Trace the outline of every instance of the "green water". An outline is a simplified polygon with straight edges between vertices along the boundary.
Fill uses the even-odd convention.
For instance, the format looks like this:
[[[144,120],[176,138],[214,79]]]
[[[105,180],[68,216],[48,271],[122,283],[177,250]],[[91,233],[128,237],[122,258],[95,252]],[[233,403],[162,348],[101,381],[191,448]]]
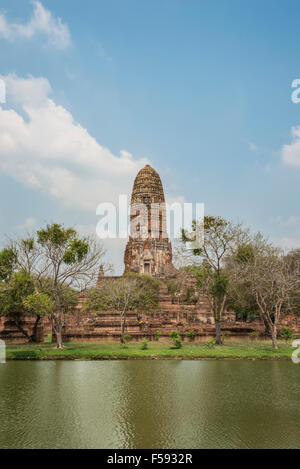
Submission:
[[[0,366],[0,448],[6,448],[170,448],[300,448],[300,366],[287,362],[205,361],[102,361],[96,362],[11,362]]]

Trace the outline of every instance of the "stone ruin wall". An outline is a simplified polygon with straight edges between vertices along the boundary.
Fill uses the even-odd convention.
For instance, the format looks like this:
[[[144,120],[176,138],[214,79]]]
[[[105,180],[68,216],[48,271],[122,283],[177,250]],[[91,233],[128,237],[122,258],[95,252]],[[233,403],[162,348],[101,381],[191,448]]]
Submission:
[[[200,294],[197,304],[189,304],[175,303],[168,291],[167,283],[163,282],[161,287],[159,311],[150,315],[134,313],[128,313],[126,333],[131,335],[134,340],[148,339],[153,341],[155,331],[160,330],[162,334],[161,340],[169,340],[169,333],[176,328],[183,334],[192,328],[195,332],[195,341],[203,341],[215,336],[214,321],[207,298],[204,294]],[[63,341],[107,341],[120,340],[120,321],[117,312],[108,312],[96,315],[91,313],[82,312],[83,297],[74,313],[66,315],[65,326],[63,330]],[[264,323],[259,319],[249,322],[236,322],[234,313],[230,312],[225,315],[222,327],[223,333],[230,339],[237,339],[249,336],[251,332],[255,331],[264,334]],[[26,343],[27,339],[21,333],[10,318],[1,317],[0,322],[0,338],[8,342],[19,343]],[[43,342],[46,335],[52,333],[52,326],[47,318],[42,318],[38,328],[39,341]],[[300,318],[292,315],[282,320],[282,326],[292,327],[296,333],[300,333]],[[35,319],[28,317],[24,317],[22,327],[32,335]],[[185,337],[185,341],[191,340]]]

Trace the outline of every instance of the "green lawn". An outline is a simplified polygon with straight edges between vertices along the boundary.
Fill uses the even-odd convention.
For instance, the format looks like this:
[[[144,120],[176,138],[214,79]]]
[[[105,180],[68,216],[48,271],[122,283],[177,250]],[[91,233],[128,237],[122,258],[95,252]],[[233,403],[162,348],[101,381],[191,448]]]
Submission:
[[[14,359],[89,359],[146,358],[167,358],[190,359],[208,359],[210,358],[219,359],[290,359],[293,351],[291,345],[280,342],[279,350],[273,350],[270,341],[244,341],[228,341],[224,346],[215,346],[211,349],[203,343],[196,343],[184,342],[182,349],[174,349],[169,342],[149,342],[148,350],[142,350],[142,344],[134,342],[123,347],[117,342],[80,342],[66,343],[64,350],[60,351],[55,349],[53,344],[16,345],[12,344],[7,345],[7,359]]]

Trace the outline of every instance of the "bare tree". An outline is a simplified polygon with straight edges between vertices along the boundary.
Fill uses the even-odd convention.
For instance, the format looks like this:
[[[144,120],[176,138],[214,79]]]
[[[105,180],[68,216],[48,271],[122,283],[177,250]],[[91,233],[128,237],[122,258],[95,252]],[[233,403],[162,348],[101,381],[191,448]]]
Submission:
[[[261,317],[268,326],[271,334],[273,347],[278,350],[278,343],[277,338],[278,330],[278,326],[283,316],[290,310],[292,296],[300,287],[299,279],[300,271],[300,261],[284,256],[283,252],[269,244],[253,245],[243,245],[238,249],[234,263],[235,274],[238,279],[246,283],[257,304]]]
[[[241,224],[231,222],[220,217],[205,216],[203,227],[204,231],[204,244],[202,248],[193,250],[194,256],[202,261],[197,275],[199,284],[207,295],[214,316],[216,332],[216,344],[222,345],[222,334],[221,327],[228,297],[228,290],[231,279],[227,271],[226,264],[227,258],[233,254],[239,245],[246,242],[249,238],[249,231],[243,230]],[[187,234],[183,229],[182,234],[182,239],[184,243],[188,243],[193,238],[193,234],[198,228],[198,224],[195,220],[192,227],[191,233]]]
[[[91,310],[97,312],[103,312],[113,310],[119,314],[120,320],[120,339],[122,344],[125,344],[124,334],[125,334],[127,314],[130,311],[145,311],[148,313],[157,310],[159,299],[159,293],[160,285],[159,281],[149,276],[130,273],[118,279],[103,279],[101,285],[96,289],[90,291],[87,297],[84,307],[85,310]]]

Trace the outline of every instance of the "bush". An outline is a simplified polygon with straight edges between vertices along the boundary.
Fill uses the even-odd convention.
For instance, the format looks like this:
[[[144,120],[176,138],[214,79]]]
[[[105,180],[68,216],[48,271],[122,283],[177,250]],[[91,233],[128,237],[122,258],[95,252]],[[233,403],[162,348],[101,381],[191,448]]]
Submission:
[[[216,340],[215,339],[212,339],[208,340],[206,343],[205,341],[205,346],[211,349],[212,347],[213,349],[216,343]]]
[[[185,337],[193,339],[195,336],[195,331],[193,330],[188,330],[190,331],[186,331],[184,335],[185,335]]]
[[[281,329],[280,333],[280,337],[286,341],[287,342],[293,338],[294,333],[293,329],[285,327]]]
[[[45,335],[44,339],[44,343],[47,344],[51,344],[52,342],[52,333],[48,333],[50,334]]]
[[[154,339],[155,341],[159,341],[160,336],[161,338],[162,332],[160,330],[156,330],[158,331],[155,331],[154,335]]]
[[[249,335],[252,340],[256,340],[258,339],[260,334],[258,333],[260,332],[254,331],[249,334]]]
[[[174,330],[170,332],[169,336],[172,340],[178,337],[180,337],[180,332],[178,330]]]
[[[182,341],[181,337],[179,337],[173,340],[173,344],[175,349],[178,349],[182,348]]]
[[[125,342],[127,342],[131,340],[132,339],[132,335],[128,334],[125,334],[124,337]]]
[[[147,341],[146,339],[142,341],[141,344],[141,349],[143,350],[147,350],[148,348],[148,339]]]
[[[179,349],[182,347],[182,341],[180,333],[178,330],[175,330],[170,332],[169,337],[170,337],[173,344],[174,348]]]

